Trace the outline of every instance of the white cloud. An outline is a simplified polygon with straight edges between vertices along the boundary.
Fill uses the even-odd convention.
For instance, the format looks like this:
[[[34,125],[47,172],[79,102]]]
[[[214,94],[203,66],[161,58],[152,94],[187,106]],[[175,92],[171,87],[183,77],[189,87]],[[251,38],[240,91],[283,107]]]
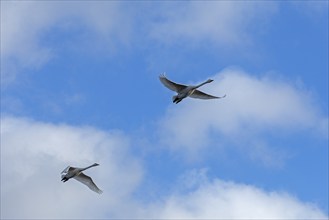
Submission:
[[[198,171],[192,171],[192,175],[187,175],[195,181],[201,178],[199,185],[195,190],[182,194],[178,192],[171,195],[153,205],[147,210],[148,214],[151,218],[169,219],[327,219],[328,217],[313,204],[305,203],[284,192],[266,191],[253,186],[225,181],[219,179],[204,181],[204,170],[199,170],[199,176],[197,175]]]
[[[68,219],[75,218],[79,219],[86,218],[106,218],[106,216],[114,216],[121,213],[130,206],[128,197],[140,182],[143,172],[138,160],[129,154],[130,141],[128,137],[118,131],[111,131],[105,132],[89,127],[77,127],[38,122],[22,118],[4,117],[1,122],[1,218],[6,219],[29,219],[55,219],[59,218]],[[68,165],[83,167],[89,165],[97,161],[101,166],[86,171],[104,192],[102,195],[98,195],[79,182],[72,180],[65,183],[60,182],[60,172]]]
[[[215,81],[200,89],[208,93],[220,96],[226,93],[227,97],[223,99],[206,101],[187,98],[177,105],[171,106],[167,112],[166,116],[160,121],[160,137],[165,144],[173,149],[183,149],[185,152],[197,155],[200,149],[210,145],[219,147],[221,143],[228,140],[237,143],[242,143],[245,145],[255,145],[254,150],[260,149],[258,157],[274,150],[267,149],[266,145],[260,137],[266,134],[270,133],[278,136],[288,134],[292,132],[312,131],[314,133],[320,133],[327,137],[328,125],[327,127],[328,118],[323,115],[312,100],[311,93],[297,88],[289,83],[266,76],[262,77],[255,77],[236,69],[231,68],[223,71],[212,77]],[[253,157],[258,156],[254,152]],[[270,163],[274,161],[267,161]]]
[[[217,45],[228,47],[244,46],[249,44],[251,40],[251,31],[255,32],[253,28],[256,26],[262,26],[267,19],[271,15],[276,11],[276,3],[268,2],[245,2],[223,1],[199,2],[194,1],[186,3],[165,4],[165,9],[160,11],[157,19],[154,23],[151,30],[151,36],[162,41],[167,43],[180,42],[189,42],[189,46],[196,44],[202,45],[206,42]]]

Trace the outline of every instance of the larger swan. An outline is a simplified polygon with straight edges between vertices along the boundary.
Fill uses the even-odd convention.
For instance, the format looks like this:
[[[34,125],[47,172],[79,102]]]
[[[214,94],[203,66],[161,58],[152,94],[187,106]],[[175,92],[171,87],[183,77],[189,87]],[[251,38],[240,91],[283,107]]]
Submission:
[[[173,96],[172,101],[173,99],[173,103],[178,103],[184,99],[184,98],[189,97],[201,99],[212,99],[223,98],[227,96],[225,95],[221,97],[213,96],[202,92],[198,90],[198,88],[208,83],[210,83],[214,80],[209,79],[206,81],[202,83],[195,86],[189,86],[180,84],[173,82],[166,78],[167,77],[163,74],[162,73],[159,77],[160,81],[169,89],[178,93],[177,95]]]
[[[96,185],[91,178],[83,173],[81,172],[95,166],[97,166],[100,164],[95,163],[85,168],[78,168],[69,166],[62,171],[61,174],[62,174],[61,176],[62,180],[61,181],[65,182],[72,178],[73,178],[89,187],[89,189],[90,189],[97,193],[101,194],[102,192]]]

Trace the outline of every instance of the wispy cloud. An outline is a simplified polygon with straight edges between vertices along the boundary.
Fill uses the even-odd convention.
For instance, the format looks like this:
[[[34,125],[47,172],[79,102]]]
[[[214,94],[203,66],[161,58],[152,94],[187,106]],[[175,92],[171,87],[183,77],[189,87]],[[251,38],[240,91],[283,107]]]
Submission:
[[[157,19],[151,29],[151,36],[166,43],[188,42],[189,46],[196,44],[202,45],[206,42],[212,45],[220,46],[225,48],[230,47],[234,48],[238,47],[245,46],[251,43],[251,35],[250,31],[258,25],[262,26],[270,15],[276,12],[277,4],[270,2],[263,3],[261,2],[241,2],[225,1],[197,2],[193,1],[188,3],[164,4],[165,10],[160,11]]]
[[[77,5],[76,2],[58,2],[54,1],[50,2],[25,1],[25,2],[6,1],[1,3],[1,11],[2,15],[1,24],[1,59],[3,64],[1,74],[3,84],[6,85],[14,81],[17,74],[26,68],[40,68],[50,60],[58,55],[57,53],[62,49],[81,50],[87,52],[92,48],[100,48],[112,50],[115,44],[128,42],[130,34],[130,25],[129,16],[124,16],[121,12],[120,5],[116,2],[99,2],[96,4],[89,2],[81,2]],[[61,38],[58,37],[62,34]]]

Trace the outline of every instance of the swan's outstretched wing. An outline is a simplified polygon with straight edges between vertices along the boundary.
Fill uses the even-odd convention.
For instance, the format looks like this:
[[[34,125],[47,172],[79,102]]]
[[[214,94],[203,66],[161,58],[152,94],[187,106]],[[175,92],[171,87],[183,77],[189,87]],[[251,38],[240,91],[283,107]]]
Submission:
[[[204,99],[212,99],[223,98],[227,96],[225,95],[221,97],[213,96],[205,93],[198,90],[196,90],[189,96],[193,98]]]
[[[161,74],[159,77],[159,78],[163,85],[164,85],[169,89],[178,93],[179,92],[187,87],[187,86],[175,83],[176,82],[173,82],[166,78],[164,74]]]
[[[102,192],[103,191],[99,189],[90,177],[82,173],[80,173],[80,174],[74,177],[73,178],[84,184],[90,188],[88,189],[90,189],[95,192],[101,194]]]

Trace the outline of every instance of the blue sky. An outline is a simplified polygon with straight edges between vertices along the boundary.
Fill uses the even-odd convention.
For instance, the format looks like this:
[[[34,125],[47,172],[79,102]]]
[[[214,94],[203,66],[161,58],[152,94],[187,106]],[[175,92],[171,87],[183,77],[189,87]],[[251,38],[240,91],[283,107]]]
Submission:
[[[1,1],[1,218],[93,218],[217,218],[299,219],[328,217],[328,1],[247,1],[189,2],[53,1]],[[201,90],[218,96],[228,94],[224,100],[194,100],[189,98],[176,105],[170,100],[174,94],[160,83],[158,76],[164,72],[170,80],[185,84],[196,84],[211,78],[215,80]],[[76,181],[61,182],[59,173],[68,165],[83,167],[95,162],[102,165],[87,172],[104,192],[100,197]]]

